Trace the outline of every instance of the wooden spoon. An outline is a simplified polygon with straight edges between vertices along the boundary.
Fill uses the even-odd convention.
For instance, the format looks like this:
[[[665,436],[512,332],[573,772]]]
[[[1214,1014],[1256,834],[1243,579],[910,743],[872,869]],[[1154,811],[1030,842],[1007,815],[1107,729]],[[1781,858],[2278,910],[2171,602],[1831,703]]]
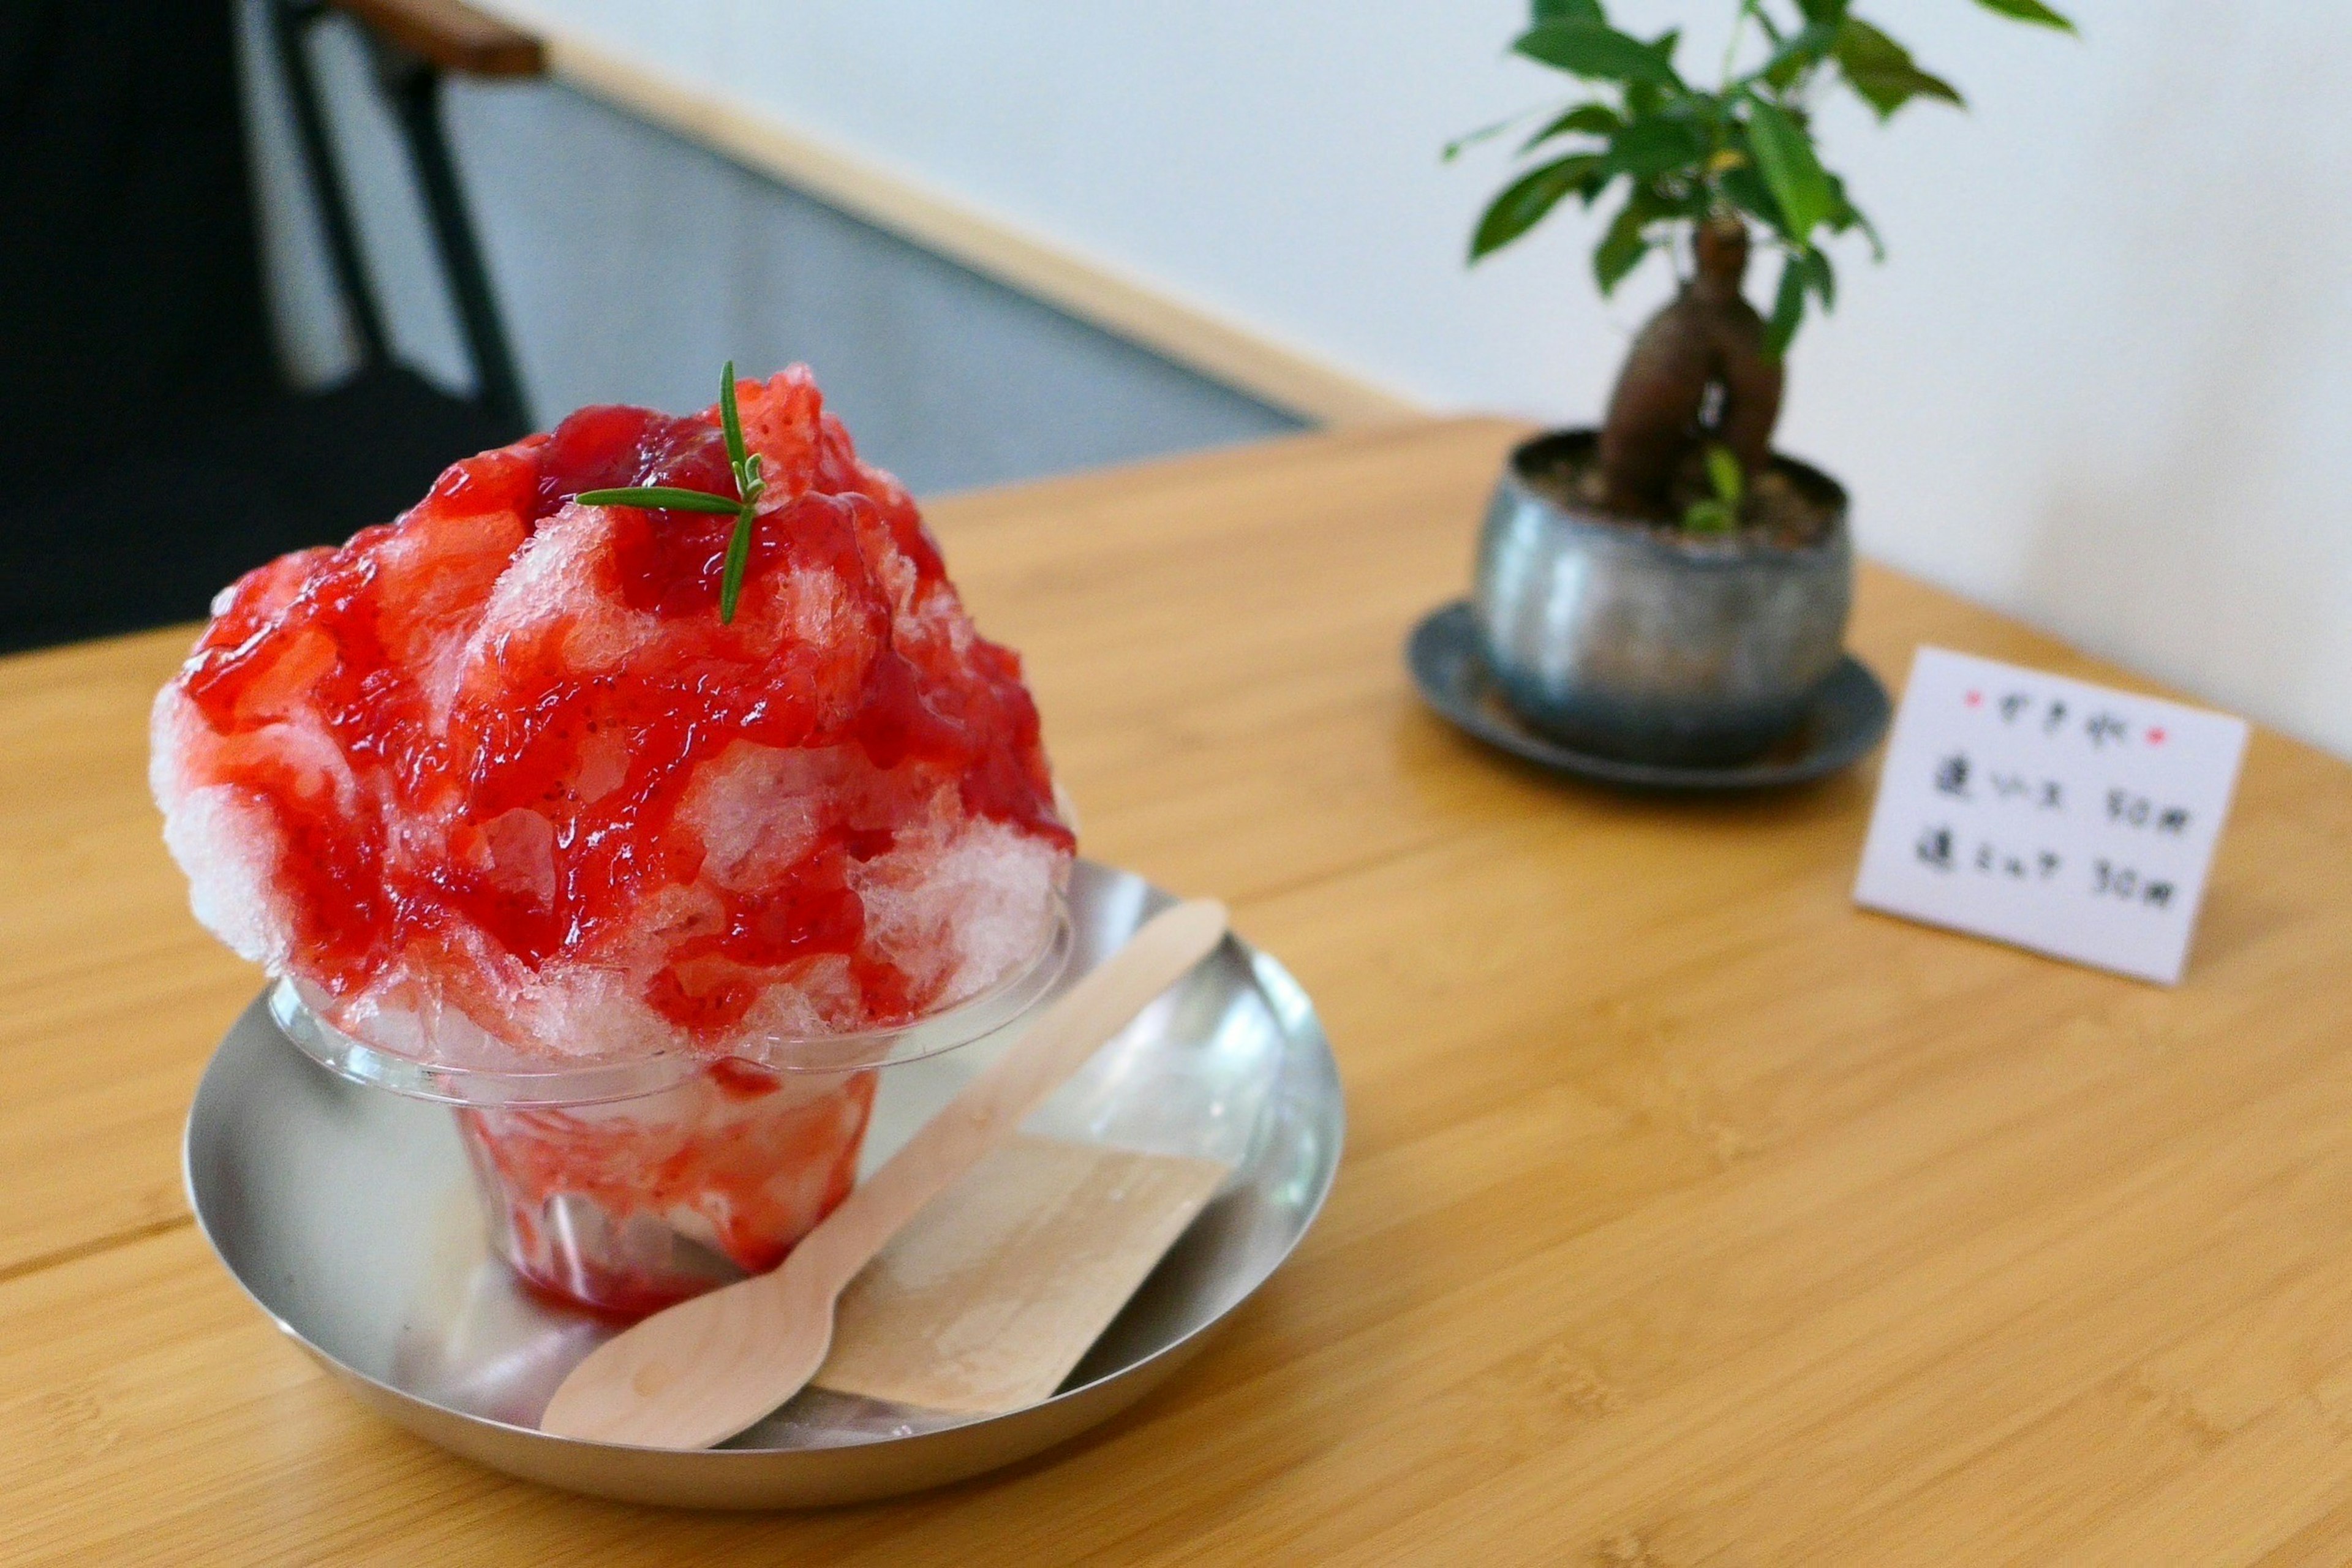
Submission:
[[[664,1309],[597,1348],[559,1385],[540,1424],[551,1436],[683,1451],[710,1447],[746,1429],[781,1405],[815,1375],[830,1350],[836,1299],[856,1275],[920,1209],[1012,1134],[1027,1114],[1152,1000],[1215,949],[1226,930],[1226,910],[1214,900],[1191,900],[1163,911],[1044,1011],[1005,1054],[983,1071],[795,1247],[777,1269]]]

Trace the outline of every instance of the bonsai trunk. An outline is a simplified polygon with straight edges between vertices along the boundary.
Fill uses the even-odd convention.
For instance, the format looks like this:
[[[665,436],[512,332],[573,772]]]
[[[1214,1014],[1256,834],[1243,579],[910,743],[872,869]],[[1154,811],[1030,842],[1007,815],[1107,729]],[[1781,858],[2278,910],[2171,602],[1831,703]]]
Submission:
[[[1766,323],[1740,292],[1749,248],[1747,228],[1737,217],[1718,216],[1698,226],[1696,274],[1675,299],[1651,319],[1633,342],[1612,395],[1598,447],[1608,509],[1629,515],[1662,519],[1674,517],[1673,493],[1679,477],[1699,471],[1702,448],[1715,443],[1728,448],[1751,479],[1766,465],[1783,392],[1784,366],[1766,350]]]

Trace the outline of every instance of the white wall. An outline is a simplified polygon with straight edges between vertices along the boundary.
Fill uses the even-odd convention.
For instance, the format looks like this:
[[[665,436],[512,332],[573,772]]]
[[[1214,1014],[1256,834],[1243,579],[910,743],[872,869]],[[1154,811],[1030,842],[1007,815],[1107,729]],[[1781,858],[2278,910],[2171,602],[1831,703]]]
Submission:
[[[459,82],[449,89],[443,113],[532,413],[542,425],[583,404],[621,401],[676,409],[706,405],[721,362],[761,374],[797,360],[811,363],[865,454],[923,493],[998,483],[1289,432],[1301,422],[1216,383],[556,84]],[[456,392],[473,378],[405,155],[352,28],[337,20],[320,28],[312,51],[363,250],[395,357]],[[278,71],[249,0],[246,81],[263,234],[281,353],[297,382],[324,385],[356,368],[359,351],[333,283]]]
[[[1843,308],[1800,342],[1782,442],[1848,480],[1864,550],[2223,703],[2352,755],[2352,5],[2323,0],[2075,0],[2081,42],[2003,24],[1960,0],[1879,0],[1877,17],[1971,96],[1971,114],[1917,105],[1882,132],[1861,112],[1827,116],[1828,152],[1891,244],[1885,268],[1845,256]],[[1512,0],[1211,0],[1177,7],[1064,0],[492,0],[517,16],[550,16],[1217,307],[1438,407],[1497,408],[1563,422],[1589,419],[1604,395],[1622,342],[1664,289],[1654,271],[1602,307],[1585,280],[1591,224],[1575,213],[1474,273],[1459,265],[1466,227],[1504,172],[1499,156],[1442,167],[1435,151],[1452,134],[1549,96],[1559,79],[1501,54],[1525,10]],[[1727,0],[1622,0],[1638,31],[1732,10]],[[1691,24],[1685,68],[1714,60],[1721,22]]]

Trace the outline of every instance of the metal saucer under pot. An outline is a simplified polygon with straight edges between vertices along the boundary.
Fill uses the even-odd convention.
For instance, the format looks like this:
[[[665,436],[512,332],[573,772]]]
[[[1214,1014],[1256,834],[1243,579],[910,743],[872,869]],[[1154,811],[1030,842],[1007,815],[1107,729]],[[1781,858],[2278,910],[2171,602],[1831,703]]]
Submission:
[[[1793,731],[1763,754],[1740,763],[1708,766],[1643,763],[1578,752],[1531,729],[1501,699],[1485,664],[1471,605],[1457,600],[1423,616],[1408,639],[1405,659],[1423,699],[1444,719],[1486,743],[1553,773],[1621,788],[1649,792],[1714,794],[1787,787],[1822,778],[1857,763],[1876,746],[1889,727],[1893,706],[1886,691],[1866,667],[1849,655],[1816,689]]]
[[[1591,459],[1597,433],[1573,429],[1539,436],[1514,449],[1492,499],[1478,543],[1474,603],[1484,663],[1507,703],[1529,726],[1578,752],[1641,764],[1706,766],[1743,763],[1762,753],[1799,726],[1821,686],[1839,668],[1853,585],[1844,490],[1815,468],[1785,457],[1773,459],[1776,472],[1830,513],[1830,524],[1817,542],[1794,545],[1748,531],[1716,536],[1630,524],[1547,494],[1538,476]]]

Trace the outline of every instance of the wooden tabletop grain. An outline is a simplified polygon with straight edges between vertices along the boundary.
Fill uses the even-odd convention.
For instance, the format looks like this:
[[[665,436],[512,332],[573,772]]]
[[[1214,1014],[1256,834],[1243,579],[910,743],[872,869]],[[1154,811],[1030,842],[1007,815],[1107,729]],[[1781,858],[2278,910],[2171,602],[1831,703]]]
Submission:
[[[982,627],[1023,648],[1091,853],[1184,892],[1219,895],[1317,997],[1348,1082],[1352,1140],[1328,1213],[1295,1258],[1179,1378],[1098,1433],[1011,1471],[911,1500],[803,1515],[692,1515],[593,1501],[502,1479],[383,1425],[346,1396],[240,1296],[190,1225],[176,1171],[180,1122],[208,1051],[258,982],[191,921],[143,785],[146,704],[187,643],[167,632],[0,661],[0,1557],[13,1563],[2345,1563],[2352,1543],[2352,767],[2258,732],[2184,985],[2168,991],[1855,910],[1849,900],[1873,772],[1771,797],[1691,802],[1617,795],[1556,782],[1461,739],[1414,701],[1398,652],[1415,616],[1463,590],[1475,518],[1511,429],[1454,421],[1322,436],[937,502],[929,512]],[[1922,640],[2108,681],[2119,674],[2023,627],[1885,571],[1864,569],[1853,645],[1895,685]]]

